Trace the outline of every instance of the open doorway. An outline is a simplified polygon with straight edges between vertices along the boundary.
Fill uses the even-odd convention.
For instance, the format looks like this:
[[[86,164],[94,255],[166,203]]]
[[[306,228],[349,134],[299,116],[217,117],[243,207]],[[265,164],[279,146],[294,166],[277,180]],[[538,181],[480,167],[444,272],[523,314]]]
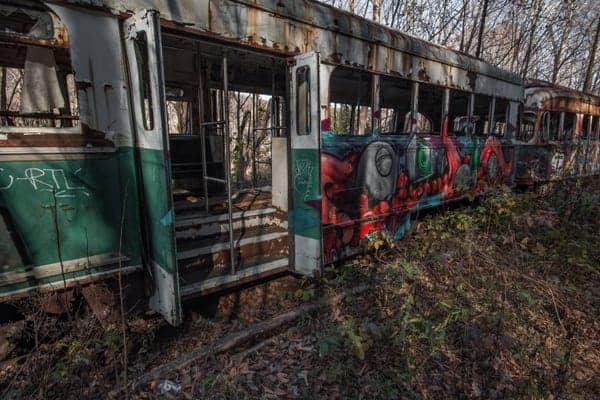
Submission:
[[[167,122],[171,167],[171,185],[175,209],[175,226],[178,272],[182,296],[208,292],[283,271],[288,267],[287,218],[287,133],[285,125],[286,105],[286,66],[285,59],[248,49],[236,48],[164,32],[162,39]]]
[[[246,210],[251,208],[271,206],[272,178],[273,138],[287,136],[284,125],[285,99],[285,63],[283,59],[251,52],[198,41],[165,33],[163,37],[163,48],[166,101],[172,172],[172,185],[176,209],[180,214],[200,210],[213,215],[227,212],[227,187],[226,183],[228,167],[231,179],[233,209]],[[230,165],[226,167],[225,136],[228,121],[230,141]],[[227,58],[227,83],[228,98],[225,98],[223,56]]]

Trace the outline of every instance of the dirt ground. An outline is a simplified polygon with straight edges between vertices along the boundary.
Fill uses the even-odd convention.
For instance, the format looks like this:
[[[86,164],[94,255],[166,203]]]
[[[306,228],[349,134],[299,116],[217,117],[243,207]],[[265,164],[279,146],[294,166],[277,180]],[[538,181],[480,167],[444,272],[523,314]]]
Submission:
[[[17,306],[26,317],[21,339],[0,366],[0,398],[14,399],[33,398],[232,399],[274,398],[453,399],[596,399],[600,393],[600,194],[597,183],[579,182],[523,193],[504,191],[473,203],[421,215],[406,238],[393,244],[384,236],[370,242],[368,254],[328,269],[320,281],[286,276],[241,291],[186,304],[184,327],[171,328],[154,315],[131,315],[124,326],[118,322],[103,326],[84,306],[70,318],[39,314],[32,299]],[[181,358],[237,332],[285,312],[346,291],[358,285],[368,285],[367,290],[311,312],[301,313],[291,322],[224,352],[209,352],[204,356],[127,391],[115,391],[152,369]]]

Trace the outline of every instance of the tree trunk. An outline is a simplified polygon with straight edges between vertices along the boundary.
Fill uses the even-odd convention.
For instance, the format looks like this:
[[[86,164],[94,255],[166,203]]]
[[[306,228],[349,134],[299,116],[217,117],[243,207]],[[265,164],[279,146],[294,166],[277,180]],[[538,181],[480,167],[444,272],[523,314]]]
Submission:
[[[373,21],[380,23],[381,13],[381,0],[372,0],[373,9],[373,13],[372,17]]]
[[[478,37],[478,42],[475,56],[477,57],[475,58],[480,58],[482,49],[484,32],[485,30],[485,26],[487,14],[489,0],[484,0],[483,8],[481,18]]]
[[[533,48],[533,44],[538,25],[543,4],[543,0],[538,0],[533,7],[533,20],[531,28],[529,34],[529,38],[526,51],[524,58],[524,62],[523,67],[521,71],[521,77],[526,78],[529,72],[529,66],[531,59],[531,55]]]
[[[567,1],[568,13],[564,28],[561,35],[558,51],[554,55],[554,62],[553,66],[551,82],[555,84],[559,81],[560,77],[560,70],[564,62],[564,52],[566,43],[571,31],[574,12],[574,1],[570,0],[572,1]]]
[[[599,45],[600,29],[600,18],[598,18],[597,26],[593,42],[590,51],[590,55],[586,69],[584,81],[582,87],[582,91],[592,92],[592,80],[593,72],[596,66],[596,57],[598,50]]]

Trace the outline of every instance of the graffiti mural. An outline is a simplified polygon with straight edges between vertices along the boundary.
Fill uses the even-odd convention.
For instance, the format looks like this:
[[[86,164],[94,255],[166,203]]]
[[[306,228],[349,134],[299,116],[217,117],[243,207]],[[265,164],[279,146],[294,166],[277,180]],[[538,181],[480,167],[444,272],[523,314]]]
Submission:
[[[588,161],[589,159],[588,165],[587,174],[592,175],[596,174],[600,174],[600,143],[597,139],[589,142],[588,151]]]
[[[477,193],[506,182],[511,178],[515,150],[496,137],[450,136],[445,119],[441,135],[371,135],[367,136],[337,135],[327,131],[322,134],[321,172],[322,198],[321,217],[323,225],[323,245],[325,262],[329,263],[360,251],[360,246],[376,232],[388,231],[395,240],[401,237],[410,226],[411,213],[463,197],[467,193]]]
[[[598,142],[590,142],[588,147],[586,142],[578,138],[567,143],[533,144],[525,144],[517,146],[517,160],[515,174],[515,182],[524,185],[530,185],[536,183],[591,174],[596,174],[600,171],[598,163]]]

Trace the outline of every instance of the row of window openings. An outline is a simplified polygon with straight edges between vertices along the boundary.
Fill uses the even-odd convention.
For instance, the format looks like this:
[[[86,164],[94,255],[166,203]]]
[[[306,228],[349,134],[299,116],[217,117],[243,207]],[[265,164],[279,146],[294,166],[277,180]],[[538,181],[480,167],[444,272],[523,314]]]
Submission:
[[[385,77],[381,79],[380,90],[380,110],[374,113],[371,101],[372,80],[344,71],[338,75],[335,71],[330,82],[330,101],[329,105],[330,131],[337,134],[356,135],[371,134],[377,127],[382,134],[410,134],[411,132],[438,135],[442,129],[445,96],[449,96],[448,101],[448,133],[460,136],[472,135],[479,136],[495,135],[504,136],[506,132],[506,120],[509,110],[509,102],[504,99],[454,90],[430,85]]]
[[[549,111],[541,113],[541,118],[539,126],[540,138],[545,141],[555,141],[570,140],[576,136],[585,139],[589,137],[593,139],[597,139],[600,132],[600,116],[594,116],[569,112]],[[519,139],[525,141],[530,141],[534,136],[534,132],[536,124],[536,114],[528,112],[523,115],[519,132]]]

